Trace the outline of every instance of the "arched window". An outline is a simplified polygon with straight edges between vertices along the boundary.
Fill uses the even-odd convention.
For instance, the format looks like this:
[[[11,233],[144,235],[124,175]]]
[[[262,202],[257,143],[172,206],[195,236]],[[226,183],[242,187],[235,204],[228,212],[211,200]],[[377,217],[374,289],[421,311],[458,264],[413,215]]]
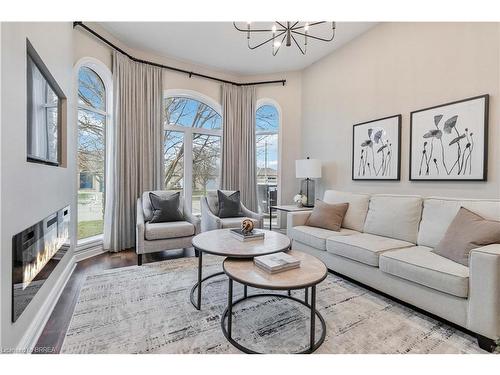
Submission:
[[[259,211],[263,213],[269,213],[269,204],[273,205],[277,205],[278,189],[279,163],[279,139],[280,117],[279,111],[276,104],[266,100],[257,103],[256,118],[256,154],[257,176],[257,194],[259,205]],[[268,217],[267,219],[274,219]]]
[[[200,214],[200,198],[205,195],[208,190],[219,189],[220,178],[222,121],[220,105],[209,98],[192,91],[184,91],[170,90],[165,93],[165,131],[164,146],[165,186],[166,190],[177,190],[182,192],[187,206],[195,214]]]
[[[104,82],[102,75],[107,73],[106,79],[110,81],[111,75],[106,68],[93,61],[86,60],[77,64],[78,84],[78,100],[77,109],[78,131],[78,240],[95,236],[102,235],[104,221],[106,145],[106,128],[109,122],[110,100],[110,88]]]

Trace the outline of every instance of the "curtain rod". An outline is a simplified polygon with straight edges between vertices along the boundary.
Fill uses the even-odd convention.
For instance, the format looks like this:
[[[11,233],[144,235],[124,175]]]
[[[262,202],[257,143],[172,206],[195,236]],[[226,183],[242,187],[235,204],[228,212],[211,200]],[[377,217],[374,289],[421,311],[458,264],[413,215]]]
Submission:
[[[73,28],[76,28],[77,26],[81,27],[115,50],[125,55],[133,61],[158,67],[182,73],[188,74],[189,78],[193,77],[198,77],[212,80],[224,83],[232,84],[238,86],[260,85],[269,84],[274,84],[281,83],[284,87],[286,83],[286,79],[278,80],[265,81],[249,82],[243,83],[226,80],[219,78],[207,75],[170,66],[161,64],[146,60],[139,59],[131,55],[102,36],[83,23],[83,22],[77,21],[73,23]]]

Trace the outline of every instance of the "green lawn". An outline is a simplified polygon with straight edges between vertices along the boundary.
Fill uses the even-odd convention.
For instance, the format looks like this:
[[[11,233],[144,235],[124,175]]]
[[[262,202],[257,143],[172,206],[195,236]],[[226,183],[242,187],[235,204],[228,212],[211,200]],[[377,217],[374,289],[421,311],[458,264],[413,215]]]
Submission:
[[[103,232],[103,220],[95,220],[93,221],[89,221],[79,222],[78,225],[78,239],[82,239],[104,233]]]

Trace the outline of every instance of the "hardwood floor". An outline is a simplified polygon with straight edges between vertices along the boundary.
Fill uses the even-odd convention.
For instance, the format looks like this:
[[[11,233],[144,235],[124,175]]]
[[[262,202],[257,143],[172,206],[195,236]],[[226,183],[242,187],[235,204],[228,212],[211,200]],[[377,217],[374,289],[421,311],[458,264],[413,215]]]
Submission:
[[[43,331],[38,340],[33,353],[45,353],[49,352],[53,354],[59,353],[75,307],[79,294],[80,289],[87,274],[94,273],[102,270],[137,265],[137,256],[134,249],[130,249],[117,253],[105,253],[79,262],[63,291]],[[186,249],[185,251],[181,250],[155,253],[149,254],[143,256],[143,264],[158,261],[188,256],[194,256],[194,249]]]

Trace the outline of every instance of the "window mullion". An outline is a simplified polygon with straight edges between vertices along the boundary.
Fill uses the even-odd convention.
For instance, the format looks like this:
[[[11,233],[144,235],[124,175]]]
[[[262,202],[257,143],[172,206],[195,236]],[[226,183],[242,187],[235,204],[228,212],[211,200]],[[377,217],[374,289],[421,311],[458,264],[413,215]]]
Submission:
[[[193,133],[191,129],[186,129],[184,132],[184,155],[185,159],[184,166],[184,196],[185,202],[188,212],[192,212],[192,184],[193,178],[192,174],[193,170],[192,166],[193,158],[192,152],[193,148],[192,146],[193,140]]]

